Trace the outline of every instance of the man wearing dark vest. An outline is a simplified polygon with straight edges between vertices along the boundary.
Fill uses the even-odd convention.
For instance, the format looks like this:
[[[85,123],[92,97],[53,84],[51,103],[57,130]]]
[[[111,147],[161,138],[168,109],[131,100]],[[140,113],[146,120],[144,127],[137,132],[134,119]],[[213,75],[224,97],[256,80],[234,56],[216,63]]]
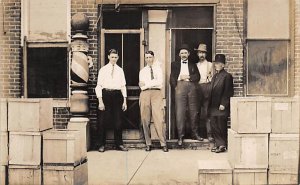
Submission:
[[[197,118],[199,106],[198,98],[197,93],[197,84],[200,79],[200,74],[196,65],[195,62],[188,60],[189,54],[190,56],[190,51],[188,45],[183,44],[179,50],[180,61],[176,61],[171,63],[170,85],[175,91],[175,103],[176,123],[178,135],[178,145],[181,146],[183,142],[183,139],[185,135],[185,129],[186,115],[187,111],[186,108],[188,108],[188,112],[191,123],[192,134],[192,138],[200,141],[204,140],[198,134],[198,129]]]

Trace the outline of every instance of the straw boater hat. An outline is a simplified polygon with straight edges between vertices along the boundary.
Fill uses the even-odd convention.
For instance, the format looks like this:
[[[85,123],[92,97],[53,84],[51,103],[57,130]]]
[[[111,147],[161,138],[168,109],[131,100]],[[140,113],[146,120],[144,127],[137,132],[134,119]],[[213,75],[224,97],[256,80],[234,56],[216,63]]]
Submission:
[[[206,44],[199,44],[198,48],[193,49],[196,51],[198,51],[207,52],[207,48]]]

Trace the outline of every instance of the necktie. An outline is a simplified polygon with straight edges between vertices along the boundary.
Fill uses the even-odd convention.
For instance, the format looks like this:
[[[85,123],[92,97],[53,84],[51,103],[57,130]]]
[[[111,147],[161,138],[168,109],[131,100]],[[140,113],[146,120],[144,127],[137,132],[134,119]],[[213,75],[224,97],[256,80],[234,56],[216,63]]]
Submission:
[[[150,66],[151,78],[152,81],[154,78],[152,66]]]
[[[114,69],[114,65],[112,65],[112,69],[111,76],[113,78]]]

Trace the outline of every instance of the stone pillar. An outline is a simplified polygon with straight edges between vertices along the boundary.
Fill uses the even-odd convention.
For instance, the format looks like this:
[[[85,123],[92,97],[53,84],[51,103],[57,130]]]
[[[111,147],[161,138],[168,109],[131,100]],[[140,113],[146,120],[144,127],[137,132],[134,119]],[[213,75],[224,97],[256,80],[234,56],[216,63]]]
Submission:
[[[87,55],[89,49],[89,45],[87,41],[88,37],[86,33],[87,33],[89,26],[89,20],[86,15],[81,13],[77,13],[72,17],[71,22],[72,30],[76,34],[72,37],[71,48],[71,85],[70,83],[71,91],[70,106],[71,118],[68,124],[68,129],[79,130],[86,133],[87,149],[89,149],[89,120],[87,116],[89,111],[89,107],[87,89],[87,84],[89,77],[89,68],[93,66],[92,58]]]
[[[166,53],[166,25],[167,17],[168,13],[167,10],[150,10],[148,11],[149,35],[149,50],[152,50],[155,54],[156,61],[156,65],[160,65],[162,69],[164,82],[163,83],[162,93],[165,99],[165,88],[164,84],[169,84],[165,82],[166,68],[166,63],[165,59]],[[158,139],[158,137],[153,124],[150,125],[150,126],[152,138],[157,139]],[[156,41],[161,41],[159,42]]]
[[[149,50],[151,50],[155,53],[155,57],[161,66],[163,71],[163,77],[165,77],[166,73],[166,63],[165,59],[166,53],[166,25],[167,17],[168,13],[167,10],[150,10],[148,11],[149,29]],[[165,95],[165,87],[163,87],[162,90],[163,95]],[[166,84],[165,82],[162,84]],[[159,41],[161,42],[156,42]]]

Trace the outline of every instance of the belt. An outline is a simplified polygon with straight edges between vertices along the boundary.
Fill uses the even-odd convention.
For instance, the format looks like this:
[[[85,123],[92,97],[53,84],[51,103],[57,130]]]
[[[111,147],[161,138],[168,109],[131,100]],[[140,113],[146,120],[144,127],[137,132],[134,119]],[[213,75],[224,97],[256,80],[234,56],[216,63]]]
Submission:
[[[104,91],[121,91],[118,89],[111,89],[103,88]]]
[[[148,89],[144,89],[143,91],[152,90],[162,90],[159,88],[146,88]]]

